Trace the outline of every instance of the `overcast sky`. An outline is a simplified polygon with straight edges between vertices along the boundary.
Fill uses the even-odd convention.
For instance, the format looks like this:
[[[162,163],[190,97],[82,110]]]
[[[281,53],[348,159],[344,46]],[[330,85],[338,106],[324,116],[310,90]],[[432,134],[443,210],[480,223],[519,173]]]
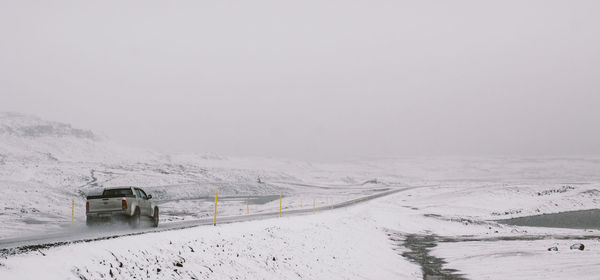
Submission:
[[[205,152],[228,155],[285,157],[307,159],[329,159],[365,156],[424,155],[600,155],[600,1],[526,1],[351,1],[345,0],[261,1],[12,1],[0,1],[0,111],[23,112],[93,130],[124,144],[170,152]]]

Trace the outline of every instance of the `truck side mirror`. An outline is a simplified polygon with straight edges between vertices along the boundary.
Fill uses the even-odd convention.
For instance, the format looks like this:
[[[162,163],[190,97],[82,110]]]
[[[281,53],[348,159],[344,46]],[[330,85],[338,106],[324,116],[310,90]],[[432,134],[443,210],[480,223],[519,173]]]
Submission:
[[[148,199],[152,199],[152,195],[148,195],[147,197]]]

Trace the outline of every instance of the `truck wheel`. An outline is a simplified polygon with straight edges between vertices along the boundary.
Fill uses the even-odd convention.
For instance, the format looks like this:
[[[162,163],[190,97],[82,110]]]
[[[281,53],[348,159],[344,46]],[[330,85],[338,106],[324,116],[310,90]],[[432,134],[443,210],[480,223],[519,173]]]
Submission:
[[[158,207],[155,207],[154,212],[154,214],[152,218],[153,223],[152,226],[154,227],[158,227],[159,221],[159,211]]]
[[[129,225],[134,228],[139,226],[140,220],[140,213],[139,208],[136,208],[134,214],[129,219]]]
[[[86,220],[86,226],[88,226],[89,227],[94,225],[95,224],[95,220],[93,218],[89,217],[87,217]]]

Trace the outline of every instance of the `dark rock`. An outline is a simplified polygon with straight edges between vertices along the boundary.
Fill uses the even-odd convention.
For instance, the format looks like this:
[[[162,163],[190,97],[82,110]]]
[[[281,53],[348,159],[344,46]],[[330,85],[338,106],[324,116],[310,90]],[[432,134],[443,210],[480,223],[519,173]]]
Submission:
[[[583,244],[579,243],[575,244],[574,244],[570,246],[570,249],[575,250],[579,250],[583,251],[585,246]]]

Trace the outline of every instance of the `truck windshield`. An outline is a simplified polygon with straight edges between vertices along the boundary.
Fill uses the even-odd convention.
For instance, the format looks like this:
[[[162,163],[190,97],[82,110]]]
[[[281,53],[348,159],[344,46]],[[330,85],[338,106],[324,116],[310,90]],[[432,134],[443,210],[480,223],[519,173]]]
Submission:
[[[103,191],[103,195],[108,196],[132,196],[133,194],[132,190],[129,188],[123,188],[121,189],[108,189]]]

